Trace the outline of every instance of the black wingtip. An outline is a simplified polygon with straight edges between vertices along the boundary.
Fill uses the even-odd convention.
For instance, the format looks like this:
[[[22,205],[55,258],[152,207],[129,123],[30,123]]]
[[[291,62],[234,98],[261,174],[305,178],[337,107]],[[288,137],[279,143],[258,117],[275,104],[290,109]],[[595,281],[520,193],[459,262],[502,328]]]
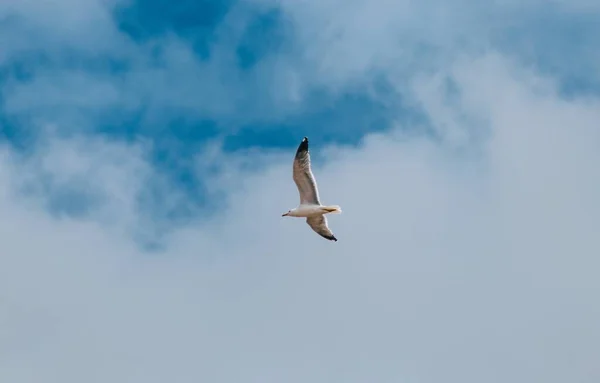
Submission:
[[[308,138],[306,137],[304,137],[297,150],[297,153],[302,153],[300,152],[308,151]]]

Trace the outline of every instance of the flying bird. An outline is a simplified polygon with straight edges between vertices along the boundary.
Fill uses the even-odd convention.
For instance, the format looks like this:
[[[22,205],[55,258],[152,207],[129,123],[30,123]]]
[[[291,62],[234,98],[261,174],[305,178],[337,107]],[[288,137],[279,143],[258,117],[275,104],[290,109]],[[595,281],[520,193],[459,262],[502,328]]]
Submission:
[[[300,203],[298,207],[290,210],[281,216],[300,217],[305,217],[308,225],[317,233],[328,240],[337,241],[337,239],[327,225],[327,220],[324,214],[333,213],[342,213],[340,206],[336,205],[325,206],[320,203],[316,181],[311,170],[310,156],[308,148],[308,138],[304,137],[297,150],[293,164],[293,178],[299,191],[300,199]]]

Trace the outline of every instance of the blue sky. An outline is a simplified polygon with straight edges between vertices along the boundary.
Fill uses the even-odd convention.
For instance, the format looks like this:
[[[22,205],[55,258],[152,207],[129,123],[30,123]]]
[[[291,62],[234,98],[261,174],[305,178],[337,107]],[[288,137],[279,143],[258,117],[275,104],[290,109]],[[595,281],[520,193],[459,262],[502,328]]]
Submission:
[[[334,19],[321,37],[312,34],[329,23],[322,15],[311,21],[297,7],[266,1],[127,1],[112,1],[60,7],[46,15],[39,15],[29,4],[4,6],[2,26],[8,48],[1,65],[3,137],[16,148],[27,151],[49,124],[57,127],[62,134],[84,134],[131,142],[144,138],[152,144],[149,155],[156,170],[187,195],[185,200],[210,213],[210,199],[206,193],[202,174],[197,174],[189,160],[207,141],[218,140],[226,153],[253,148],[292,149],[305,134],[321,146],[331,143],[357,145],[366,134],[387,131],[396,123],[417,124],[423,134],[431,133],[426,115],[413,100],[409,90],[396,84],[410,81],[411,76],[438,70],[445,60],[460,53],[494,49],[557,79],[562,91],[571,96],[600,90],[594,71],[599,28],[595,13],[562,3],[541,7],[536,3],[493,5],[464,0],[451,7],[435,1],[408,9],[412,21],[399,16],[398,36],[364,23],[373,30],[365,35],[381,38],[371,47],[347,45],[355,32]],[[155,219],[183,218],[185,207],[165,212],[153,206],[142,206],[144,210],[157,213]],[[375,60],[396,60],[402,68],[391,80],[389,72]],[[355,59],[358,49],[366,49],[372,63]],[[332,71],[330,64],[337,61],[348,64]],[[440,18],[439,22],[426,22],[431,15]],[[346,13],[361,12],[355,4]],[[64,21],[58,21],[64,13],[71,15]]]
[[[8,12],[2,27],[17,34],[14,53],[5,59],[2,66],[3,108],[3,137],[16,147],[26,151],[44,130],[43,125],[57,125],[61,133],[95,135],[123,141],[149,140],[153,146],[149,154],[157,170],[187,194],[187,199],[207,209],[201,177],[194,173],[186,159],[192,157],[206,141],[218,139],[226,152],[244,150],[249,147],[292,148],[297,144],[298,136],[309,135],[315,142],[355,144],[368,132],[385,130],[394,111],[360,88],[334,93],[320,85],[309,86],[298,101],[277,100],[277,78],[271,78],[268,68],[258,68],[261,63],[277,60],[293,51],[294,31],[284,13],[272,5],[260,7],[238,2],[162,2],[146,1],[117,4],[112,8],[104,8],[97,29],[74,40],[70,37],[78,33],[68,28],[54,36],[48,25],[31,25],[26,13]],[[373,79],[373,91],[377,97],[393,97],[384,80]],[[36,47],[29,44],[30,39],[49,39]],[[406,118],[415,118],[417,111],[406,109]],[[102,40],[100,50],[92,47],[98,39]],[[178,212],[164,212],[172,216]]]
[[[388,0],[254,0],[220,1],[60,0],[48,2],[6,0],[0,8],[0,235],[0,380],[14,382],[272,382],[597,382],[600,336],[597,228],[600,150],[600,7],[597,1]],[[318,238],[302,220],[280,217],[298,202],[290,172],[293,153],[304,135],[310,138],[314,170],[324,203],[341,205],[344,213],[329,220],[338,242]]]

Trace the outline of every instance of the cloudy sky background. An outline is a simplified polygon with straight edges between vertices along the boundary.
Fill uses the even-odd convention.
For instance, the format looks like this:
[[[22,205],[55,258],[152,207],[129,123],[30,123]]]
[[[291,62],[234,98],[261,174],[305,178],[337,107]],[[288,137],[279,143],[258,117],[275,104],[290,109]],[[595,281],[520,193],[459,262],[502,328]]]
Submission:
[[[0,5],[0,376],[2,382],[491,382],[596,382],[600,379],[599,228],[600,222],[600,4],[596,1],[490,1],[242,0],[213,1],[59,0],[52,2],[5,0]],[[331,243],[313,234],[303,220],[280,217],[299,201],[291,176],[292,153],[304,135],[309,136],[323,203],[340,204],[345,212],[328,220],[339,241]]]

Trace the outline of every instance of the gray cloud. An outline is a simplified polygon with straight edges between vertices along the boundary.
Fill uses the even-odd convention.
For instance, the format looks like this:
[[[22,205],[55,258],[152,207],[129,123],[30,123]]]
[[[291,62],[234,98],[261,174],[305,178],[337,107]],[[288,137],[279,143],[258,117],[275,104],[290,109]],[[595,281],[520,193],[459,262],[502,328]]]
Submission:
[[[164,253],[149,255],[137,249],[121,226],[89,220],[51,218],[31,200],[14,194],[14,185],[19,183],[24,169],[4,149],[0,169],[0,234],[0,380],[14,382],[188,382],[207,381],[230,382],[399,382],[597,382],[600,328],[598,265],[600,242],[596,233],[600,184],[598,141],[599,99],[563,99],[557,93],[555,83],[494,54],[477,59],[465,58],[435,76],[418,78],[412,86],[440,134],[436,137],[403,133],[402,126],[390,133],[367,136],[360,148],[326,147],[313,142],[312,150],[328,160],[314,164],[324,202],[340,204],[345,213],[329,220],[340,241],[332,244],[313,234],[302,220],[282,219],[279,214],[298,202],[291,176],[291,153],[266,153],[259,159],[272,158],[278,160],[262,170],[244,174],[239,159],[222,157],[229,176],[215,179],[211,187],[228,189],[228,201],[216,218],[174,232]],[[447,76],[458,87],[451,108],[435,94]],[[108,171],[129,171],[132,184],[139,179],[134,167],[107,167]],[[109,196],[131,193],[127,181],[121,190],[111,190]],[[118,220],[123,211],[118,203],[109,209]],[[127,163],[139,163],[138,151]],[[106,157],[87,156],[102,164]]]

